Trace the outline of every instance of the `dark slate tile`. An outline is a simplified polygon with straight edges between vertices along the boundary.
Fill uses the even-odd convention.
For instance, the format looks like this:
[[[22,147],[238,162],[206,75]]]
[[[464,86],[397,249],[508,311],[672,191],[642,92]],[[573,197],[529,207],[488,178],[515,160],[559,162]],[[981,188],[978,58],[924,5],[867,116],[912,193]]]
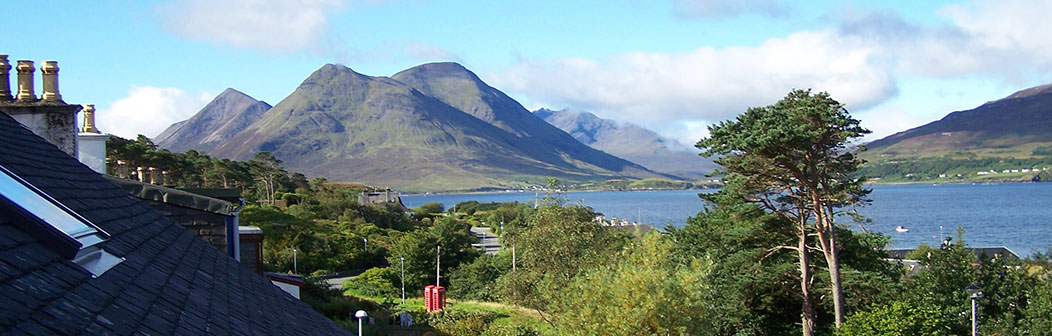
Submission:
[[[174,331],[173,335],[206,335],[206,332],[204,328],[197,325],[192,324],[188,323],[179,323]]]
[[[60,334],[58,331],[52,330],[48,328],[43,324],[37,321],[32,320],[28,320],[19,324],[13,328],[11,335],[16,335],[20,334],[29,335],[55,335]]]
[[[114,333],[127,335],[132,333],[138,324],[138,314],[118,305],[111,305],[111,306],[98,315],[96,317],[94,321],[100,325],[114,332]]]
[[[6,225],[0,225],[0,250],[4,250],[29,243],[33,239],[19,229]]]
[[[3,259],[0,259],[0,283],[4,283],[9,279],[13,277],[19,276],[24,273],[17,268],[11,265],[6,263]]]
[[[92,322],[85,329],[81,331],[80,335],[85,336],[91,335],[92,336],[115,336],[120,334],[118,334],[96,322]]]
[[[91,273],[81,267],[70,261],[60,260],[49,264],[39,271],[43,273],[47,276],[60,282],[64,288],[70,288],[91,278]]]
[[[57,297],[63,293],[65,289],[62,284],[53,279],[43,276],[40,273],[35,272],[28,273],[21,277],[14,279],[8,283],[13,289],[42,302],[47,302]]]
[[[39,322],[47,325],[50,329],[55,330],[63,334],[76,334],[92,320],[94,315],[83,308],[78,306],[67,300],[60,299],[53,302],[41,310],[40,314],[36,314],[34,318]]]
[[[9,250],[0,251],[0,260],[3,260],[10,265],[15,267],[22,272],[30,272],[41,267],[53,259],[47,257],[48,255],[55,256],[53,252],[49,253],[50,249],[42,245],[35,243],[26,245],[22,245]]]
[[[122,306],[132,311],[139,312],[146,312],[151,306],[153,301],[156,297],[156,294],[145,291],[140,287],[134,285],[128,287],[124,292],[113,301],[113,304]]]
[[[28,317],[32,312],[35,306],[27,306],[12,298],[14,293],[3,291],[3,288],[0,288],[0,302],[4,302],[9,303],[0,305],[0,330],[7,329]]]

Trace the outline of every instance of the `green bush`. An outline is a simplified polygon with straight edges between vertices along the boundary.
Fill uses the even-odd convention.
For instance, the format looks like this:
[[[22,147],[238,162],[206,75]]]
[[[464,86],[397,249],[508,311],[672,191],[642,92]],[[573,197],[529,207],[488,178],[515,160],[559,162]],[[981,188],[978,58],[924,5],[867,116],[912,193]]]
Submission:
[[[903,336],[916,335],[953,335],[953,326],[955,319],[946,317],[939,309],[932,307],[923,307],[913,306],[904,302],[896,301],[888,305],[871,310],[857,313],[849,317],[838,332],[840,336],[871,335]]]
[[[449,295],[460,300],[493,301],[497,301],[497,278],[511,270],[511,262],[509,253],[498,255],[481,255],[471,262],[462,264],[451,272]]]
[[[503,316],[497,313],[486,311],[470,311],[450,307],[427,315],[427,324],[445,334],[453,336],[469,336],[482,335],[493,321]]]
[[[541,334],[538,331],[528,326],[517,324],[510,324],[499,323],[495,324],[491,324],[481,335],[486,336],[537,336]]]
[[[370,302],[351,297],[343,296],[341,292],[337,290],[330,289],[326,283],[318,278],[307,278],[305,281],[307,285],[301,290],[301,300],[309,305],[316,311],[335,321],[353,321],[354,312],[358,310],[376,311],[377,307]]]
[[[399,288],[395,285],[399,280],[396,271],[387,266],[383,268],[372,268],[364,272],[355,278],[345,281],[343,285],[344,290],[351,290],[366,296],[377,297],[392,297],[400,295]]]

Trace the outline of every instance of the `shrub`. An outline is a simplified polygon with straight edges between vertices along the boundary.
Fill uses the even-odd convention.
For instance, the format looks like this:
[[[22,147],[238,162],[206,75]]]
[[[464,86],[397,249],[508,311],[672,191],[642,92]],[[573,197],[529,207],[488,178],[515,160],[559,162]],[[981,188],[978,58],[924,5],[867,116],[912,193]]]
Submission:
[[[398,281],[398,277],[395,270],[389,267],[382,268],[372,268],[367,270],[355,278],[345,281],[343,285],[344,290],[352,290],[366,296],[379,297],[391,297],[399,295],[399,288],[395,285]]]
[[[870,311],[860,312],[849,317],[838,332],[840,336],[859,335],[887,335],[891,336],[924,335],[953,335],[951,326],[956,320],[944,316],[940,310],[932,307],[914,306],[901,301],[896,301],[888,305]]]

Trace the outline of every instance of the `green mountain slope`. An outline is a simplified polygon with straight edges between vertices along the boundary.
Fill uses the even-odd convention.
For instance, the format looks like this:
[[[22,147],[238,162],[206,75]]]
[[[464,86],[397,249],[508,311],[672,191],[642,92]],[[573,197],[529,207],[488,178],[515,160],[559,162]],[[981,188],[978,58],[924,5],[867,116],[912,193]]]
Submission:
[[[1045,85],[1020,91],[1003,99],[990,102],[971,110],[954,112],[939,120],[919,127],[898,133],[870,143],[864,157],[871,160],[883,160],[901,158],[942,156],[947,155],[958,157],[1029,157],[1036,148],[1052,144],[1052,85]]]
[[[211,153],[216,156],[248,160],[258,151],[270,151],[290,169],[336,181],[350,181],[414,191],[510,188],[543,183],[544,177],[552,176],[571,181],[627,177],[642,178],[660,176],[637,165],[590,148],[574,140],[563,132],[553,133],[533,126],[539,124],[555,129],[533,116],[516,102],[482,82],[472,73],[455,64],[430,64],[407,70],[392,78],[365,76],[343,66],[329,64],[314,72],[295,91],[256,121]],[[526,116],[537,121],[522,120]]]

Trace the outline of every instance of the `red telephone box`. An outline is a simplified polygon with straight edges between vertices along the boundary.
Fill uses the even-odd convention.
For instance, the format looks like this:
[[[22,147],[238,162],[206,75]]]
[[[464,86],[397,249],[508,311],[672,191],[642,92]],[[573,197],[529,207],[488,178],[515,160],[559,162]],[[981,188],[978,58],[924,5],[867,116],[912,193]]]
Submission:
[[[432,293],[433,289],[436,286],[432,285],[427,285],[429,286],[426,286],[424,291],[425,307],[428,312],[432,311],[433,301]]]
[[[445,294],[446,291],[444,287],[440,286],[429,285],[425,287],[425,306],[427,311],[431,312],[440,310],[444,308],[446,299]]]

